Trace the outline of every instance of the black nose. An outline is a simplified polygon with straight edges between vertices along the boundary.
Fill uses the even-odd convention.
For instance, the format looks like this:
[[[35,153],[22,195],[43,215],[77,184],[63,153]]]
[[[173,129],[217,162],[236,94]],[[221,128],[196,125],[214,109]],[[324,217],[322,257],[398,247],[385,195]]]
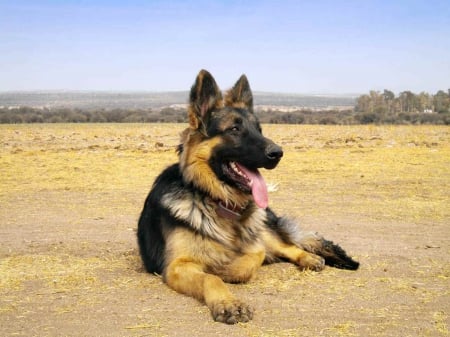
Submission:
[[[270,145],[266,147],[265,152],[267,158],[271,160],[275,160],[280,159],[283,155],[283,151],[281,147],[275,144],[270,144]]]

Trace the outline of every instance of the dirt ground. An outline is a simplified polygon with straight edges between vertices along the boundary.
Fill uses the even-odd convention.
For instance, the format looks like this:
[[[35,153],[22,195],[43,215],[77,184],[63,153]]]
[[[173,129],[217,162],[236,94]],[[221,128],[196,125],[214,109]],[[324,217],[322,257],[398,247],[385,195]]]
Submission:
[[[279,213],[295,217],[304,228],[317,231],[344,247],[362,265],[358,271],[345,271],[328,267],[322,272],[301,272],[295,266],[285,263],[263,266],[255,279],[247,284],[230,285],[231,290],[256,308],[254,319],[249,323],[229,326],[213,321],[207,308],[196,300],[176,293],[163,284],[161,277],[144,273],[138,254],[135,236],[136,223],[145,198],[156,175],[176,158],[174,151],[182,125],[123,124],[119,125],[98,124],[94,125],[0,125],[0,336],[361,336],[449,336],[450,306],[450,127],[387,127],[265,126],[266,134],[284,147],[285,156],[277,169],[264,173],[266,180],[277,189],[270,194],[272,208]]]

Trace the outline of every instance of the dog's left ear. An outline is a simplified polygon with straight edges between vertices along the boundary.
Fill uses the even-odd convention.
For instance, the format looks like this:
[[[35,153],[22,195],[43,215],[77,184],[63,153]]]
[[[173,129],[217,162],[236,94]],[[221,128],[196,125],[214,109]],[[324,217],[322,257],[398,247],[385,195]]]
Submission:
[[[233,88],[228,91],[225,96],[225,105],[227,106],[239,108],[244,108],[253,113],[253,97],[252,93],[247,77],[243,74],[236,83]]]
[[[205,70],[201,70],[198,75],[194,84],[191,89],[188,113],[190,127],[196,130],[200,129],[202,132],[206,132],[205,129],[208,124],[210,116],[212,111],[219,109],[223,107],[223,101],[221,92],[214,79],[210,73]]]

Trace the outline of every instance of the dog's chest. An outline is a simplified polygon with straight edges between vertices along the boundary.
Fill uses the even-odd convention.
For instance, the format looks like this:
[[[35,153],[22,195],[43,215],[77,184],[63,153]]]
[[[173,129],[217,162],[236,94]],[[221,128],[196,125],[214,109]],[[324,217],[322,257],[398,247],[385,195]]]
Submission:
[[[164,195],[161,200],[163,204],[170,212],[171,216],[183,222],[189,229],[205,238],[211,239],[221,245],[225,246],[229,249],[241,252],[246,250],[246,248],[258,243],[261,239],[261,232],[265,227],[266,215],[266,211],[253,206],[246,211],[242,218],[234,219],[224,216],[219,212],[217,212],[217,203],[188,191],[179,190],[175,192],[170,192]]]
[[[246,282],[262,264],[265,257],[265,250],[262,238],[263,233],[266,229],[266,211],[253,206],[239,219],[232,219],[222,216],[216,212],[217,203],[206,200],[186,191],[177,191],[177,193],[169,193],[162,197],[161,201],[170,211],[171,216],[183,222],[186,226],[178,227],[168,237],[167,245],[169,260],[182,256],[190,256],[195,258],[207,271],[217,275],[230,282]]]

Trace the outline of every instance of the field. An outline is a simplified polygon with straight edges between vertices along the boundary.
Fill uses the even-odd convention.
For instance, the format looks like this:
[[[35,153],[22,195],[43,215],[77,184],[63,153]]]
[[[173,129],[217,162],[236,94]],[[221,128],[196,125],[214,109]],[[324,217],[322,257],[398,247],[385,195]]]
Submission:
[[[145,198],[156,175],[165,167],[176,160],[175,148],[184,124],[71,124],[0,125],[0,331],[2,336],[248,336],[449,336],[450,306],[450,128],[434,126],[310,126],[264,125],[265,134],[284,147],[285,156],[276,170],[264,172],[266,180],[277,189],[270,194],[272,208],[280,214],[288,214],[298,219],[304,228],[318,231],[328,238],[339,243],[362,264],[357,272],[327,268],[321,272],[299,272],[295,266],[286,263],[264,266],[249,284],[230,285],[233,292],[257,308],[254,319],[251,323],[228,326],[213,322],[207,308],[196,300],[177,294],[164,285],[159,276],[144,273],[138,255],[135,237],[136,223]]]

